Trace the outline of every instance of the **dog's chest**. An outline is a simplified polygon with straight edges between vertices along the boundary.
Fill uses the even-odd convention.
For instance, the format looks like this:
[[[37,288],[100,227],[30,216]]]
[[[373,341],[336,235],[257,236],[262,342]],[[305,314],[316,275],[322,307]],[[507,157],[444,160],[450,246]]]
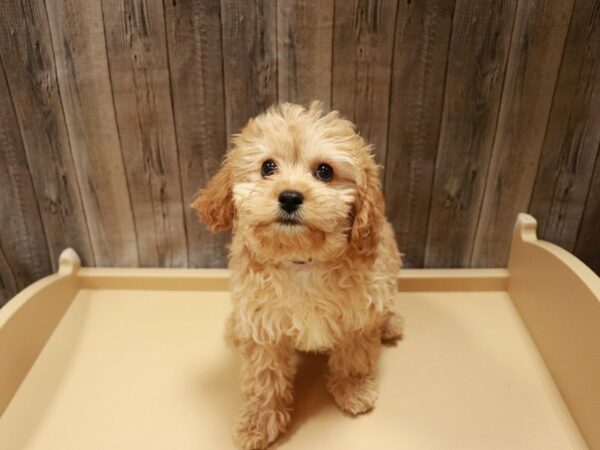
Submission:
[[[297,348],[303,351],[324,351],[330,349],[338,342],[344,331],[345,315],[343,311],[353,307],[351,295],[333,283],[317,265],[306,264],[299,267],[292,267],[287,274],[287,286],[285,290],[286,302],[291,323],[289,334],[293,339]]]

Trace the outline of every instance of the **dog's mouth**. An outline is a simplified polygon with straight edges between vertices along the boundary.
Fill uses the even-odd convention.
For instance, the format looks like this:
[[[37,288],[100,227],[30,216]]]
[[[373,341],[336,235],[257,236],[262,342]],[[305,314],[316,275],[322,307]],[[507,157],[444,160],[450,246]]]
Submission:
[[[289,227],[299,226],[303,224],[297,219],[292,217],[281,217],[276,220],[277,224],[278,223],[285,226],[291,226]]]

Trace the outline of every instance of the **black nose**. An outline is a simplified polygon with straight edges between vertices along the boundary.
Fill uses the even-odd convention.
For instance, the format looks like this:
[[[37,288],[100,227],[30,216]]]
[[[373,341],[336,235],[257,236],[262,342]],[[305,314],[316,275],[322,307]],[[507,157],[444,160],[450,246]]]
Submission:
[[[279,198],[280,208],[290,214],[297,210],[298,208],[303,202],[304,197],[300,192],[292,190],[285,190],[280,193]]]

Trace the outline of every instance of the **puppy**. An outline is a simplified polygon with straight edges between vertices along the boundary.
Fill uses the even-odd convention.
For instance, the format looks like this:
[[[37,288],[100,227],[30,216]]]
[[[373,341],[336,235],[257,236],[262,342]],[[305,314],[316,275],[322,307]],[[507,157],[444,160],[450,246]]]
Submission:
[[[240,133],[234,137],[221,169],[197,195],[193,205],[202,221],[214,232],[232,227],[233,237],[230,247],[231,288],[233,311],[226,324],[226,338],[241,352],[243,405],[235,423],[234,436],[242,449],[264,449],[289,425],[293,398],[296,350],[329,354],[327,388],[341,409],[355,416],[373,408],[377,397],[374,372],[382,340],[394,340],[401,336],[401,319],[391,311],[401,261],[391,226],[384,216],[384,204],[376,165],[370,148],[357,133],[353,124],[334,112],[324,113],[319,103],[313,103],[309,109],[287,103],[272,108],[250,121]]]

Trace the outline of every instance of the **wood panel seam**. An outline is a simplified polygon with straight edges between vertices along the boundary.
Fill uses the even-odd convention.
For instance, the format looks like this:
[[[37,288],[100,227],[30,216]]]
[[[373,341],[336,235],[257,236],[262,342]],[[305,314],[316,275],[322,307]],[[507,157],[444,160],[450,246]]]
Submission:
[[[559,73],[558,73],[556,78],[555,87],[552,94],[552,98],[544,132],[544,137],[542,143],[542,147],[546,139],[548,134],[549,126],[552,115],[552,111],[555,101],[556,94],[558,85],[560,78],[560,72],[563,64],[565,53],[569,32],[571,28],[573,19],[573,12],[575,8],[576,0],[573,3],[571,10],[571,14],[569,20],[569,24],[567,28],[567,32],[565,35],[565,39],[563,43],[563,47],[561,53],[561,57],[558,68]],[[528,203],[528,212],[531,207],[531,203],[533,199],[533,190]],[[535,177],[536,181],[540,171],[541,166],[539,163],[538,165]],[[540,153],[540,159],[543,154],[543,147]],[[535,183],[534,185],[534,191],[535,189]]]
[[[502,86],[499,95],[499,99],[496,115],[496,123],[494,129],[494,134],[490,142],[491,150],[488,157],[486,173],[481,197],[479,201],[477,221],[475,227],[474,234],[472,240],[469,259],[469,266],[473,267],[473,262],[475,250],[475,243],[481,220],[483,206],[488,188],[488,181],[489,171],[492,159],[493,159],[498,130],[500,123],[500,112],[501,112],[505,89],[507,81],[507,69],[509,65],[512,47],[515,36],[515,25],[517,21],[517,16],[519,9],[519,4],[521,0],[516,0],[515,11],[512,22],[509,45],[507,49],[507,55],[504,65]]]
[[[386,136],[386,147],[384,151],[383,171],[380,175],[381,179],[381,184],[382,190],[385,196],[386,179],[387,175],[387,165],[390,146],[390,126],[391,122],[392,90],[394,75],[394,63],[396,55],[395,48],[396,50],[396,43],[398,20],[398,16],[400,12],[399,4],[400,0],[396,0],[396,11],[392,33],[393,33],[391,48],[390,71],[388,91],[387,123]],[[332,47],[332,58],[333,56],[333,45]]]
[[[597,148],[595,160],[593,167],[592,175],[592,179],[590,181],[586,198],[583,209],[584,213],[583,212],[580,218],[578,228],[575,239],[574,243],[573,252],[577,248],[577,244],[579,240],[580,234],[584,221],[583,222],[585,212],[587,209],[588,204],[591,200],[593,185],[594,187],[593,178],[594,174],[598,174],[595,176],[600,176],[600,143]]]
[[[191,206],[186,205],[183,186],[180,156],[179,140],[174,102],[173,84],[171,73],[171,58],[169,44],[169,35],[167,27],[167,15],[165,3],[166,0],[162,0],[163,20],[163,24],[165,39],[165,45],[167,68],[169,91],[169,102],[171,109],[171,114],[175,145],[177,168],[179,175],[178,179],[179,183],[179,188],[183,217],[182,216],[185,246],[185,257],[186,267],[189,267],[189,242],[187,225],[185,210]]]
[[[104,43],[104,48],[107,64],[107,76],[109,81],[115,125],[117,133],[117,137],[119,145],[119,153],[121,157],[121,162],[123,169],[127,190],[127,195],[132,217],[135,247],[137,255],[137,263],[140,264],[141,260],[140,255],[140,251],[138,243],[138,226],[136,218],[133,212],[133,202],[131,194],[131,190],[129,185],[130,181],[127,173],[123,150],[121,134],[119,122],[116,108],[116,104],[114,92],[114,87],[112,79],[111,64],[110,58],[108,52],[108,43],[106,37],[106,24],[104,10],[104,1],[100,0],[100,9],[102,21],[102,32]]]
[[[47,237],[47,231],[41,213],[35,192],[35,187],[32,181],[32,177],[24,141],[22,132],[15,106],[12,92],[11,91],[4,65],[0,57],[0,68],[5,81],[6,88],[10,99],[13,115],[19,129],[19,136],[25,159],[27,166],[27,171],[31,184],[34,195],[35,203],[34,207],[37,212],[37,216],[42,228],[44,234],[43,236],[47,253],[49,258],[50,253],[49,244]],[[28,208],[23,200],[20,190],[16,188],[16,201],[18,202],[20,211],[24,211]],[[30,263],[36,259],[31,251],[31,245],[25,245],[26,256],[26,260]],[[19,186],[16,182],[15,185]],[[50,263],[48,258],[48,263]]]
[[[335,39],[335,33],[336,11],[336,1],[332,0],[332,21],[331,44],[330,66],[331,76],[331,83],[329,95],[329,109],[333,111],[333,94],[334,90],[333,87],[334,73],[335,67],[334,69]]]
[[[2,244],[2,240],[0,238],[0,256],[5,262],[6,260],[6,266],[13,281],[15,286],[17,286],[18,285],[17,278],[12,267],[11,266],[5,252]],[[0,296],[0,307],[1,307],[11,298],[2,298],[2,296]],[[3,278],[0,274],[0,280]],[[2,291],[0,291],[0,294],[2,294]]]
[[[56,84],[59,102],[61,107],[62,119],[64,122],[69,145],[69,154],[73,167],[73,171],[75,178],[76,186],[79,196],[79,205],[84,219],[90,251],[93,259],[90,263],[95,265],[97,263],[95,250],[91,236],[91,231],[89,226],[87,212],[83,199],[83,194],[81,191],[81,182],[74,158],[73,151],[74,151],[71,131],[68,126],[64,105],[61,85],[59,82],[58,67],[57,69],[56,59],[54,39],[48,15],[47,0],[44,0],[43,4],[45,12],[44,14],[48,28],[48,33],[50,40],[50,49],[52,57],[55,62],[54,67],[54,73],[56,77]]]
[[[11,103],[11,105],[18,128],[24,155],[27,164],[27,168],[30,178],[32,177],[28,153],[25,149],[25,142],[23,136],[24,131],[22,127],[21,121],[16,111],[15,102],[11,89],[3,60],[0,53],[0,70],[2,71],[2,75],[5,79],[7,90]],[[40,208],[38,198],[38,194],[36,191],[35,183],[32,182],[32,188],[34,192],[35,202],[35,206],[44,234],[44,240],[46,244],[46,248],[49,256],[51,254],[50,247],[50,242],[48,235],[47,225],[44,220]],[[20,199],[19,192],[17,192],[17,199],[19,203],[22,203]],[[31,261],[33,255],[28,255],[28,257]]]
[[[280,104],[279,87],[279,57],[278,53],[279,47],[278,43],[279,37],[278,31],[279,25],[278,15],[279,3],[280,0],[276,0],[274,8],[275,10],[274,18],[275,17],[274,23],[275,21],[275,78],[274,76],[275,82],[275,99],[276,104]]]
[[[446,64],[444,74],[442,101],[441,110],[439,118],[440,122],[440,126],[438,131],[438,135],[436,149],[436,157],[433,163],[433,170],[430,182],[430,193],[426,229],[424,242],[423,259],[423,266],[425,267],[425,261],[426,257],[430,231],[431,229],[429,222],[431,218],[431,210],[433,206],[434,187],[437,169],[437,160],[441,143],[442,135],[442,123],[444,119],[444,111],[446,107],[446,96],[447,80],[449,68],[449,58],[451,45],[454,32],[454,18],[456,10],[456,4],[458,0],[454,0],[452,14],[450,18],[450,23],[451,25],[446,52]]]
[[[221,54],[221,75],[222,73],[221,82],[222,88],[223,114],[223,122],[225,125],[225,143],[226,149],[223,150],[228,150],[230,145],[230,136],[229,131],[227,128],[227,100],[226,96],[225,73],[224,43],[224,25],[223,12],[222,1],[219,1],[219,11],[220,33],[220,42],[219,42]]]

